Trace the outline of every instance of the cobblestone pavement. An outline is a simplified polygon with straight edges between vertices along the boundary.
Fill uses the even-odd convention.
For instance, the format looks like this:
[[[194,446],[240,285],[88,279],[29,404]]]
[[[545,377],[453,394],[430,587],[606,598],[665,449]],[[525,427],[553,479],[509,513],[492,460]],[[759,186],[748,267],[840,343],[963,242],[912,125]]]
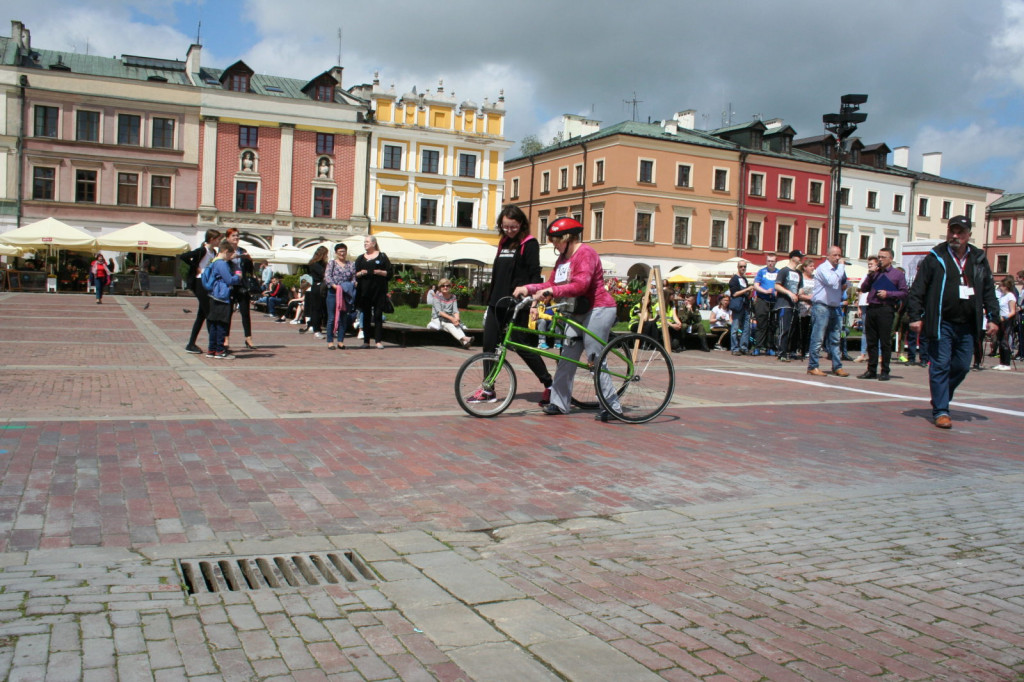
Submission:
[[[186,354],[192,299],[107,297],[101,307],[82,295],[0,294],[0,340],[4,341],[0,438],[0,678],[15,680],[419,680],[639,680],[1024,679],[1024,457],[1017,446],[1024,413],[1021,373],[973,372],[957,397],[950,433],[930,426],[925,369],[900,367],[889,384],[835,378],[811,379],[797,363],[691,352],[675,356],[678,378],[676,401],[663,417],[645,426],[594,423],[586,413],[550,419],[535,409],[540,388],[520,369],[521,396],[503,417],[480,421],[463,415],[450,394],[454,371],[468,355],[454,346],[328,351],[323,342],[257,315],[254,319],[258,349],[225,362]]]

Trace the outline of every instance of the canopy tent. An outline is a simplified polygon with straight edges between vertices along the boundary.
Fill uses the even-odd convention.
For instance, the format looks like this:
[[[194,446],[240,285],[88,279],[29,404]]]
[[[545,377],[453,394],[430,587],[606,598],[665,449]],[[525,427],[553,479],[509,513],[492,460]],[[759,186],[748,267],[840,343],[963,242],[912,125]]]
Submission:
[[[389,260],[393,262],[410,263],[423,263],[436,262],[438,259],[432,255],[432,249],[423,246],[413,241],[387,231],[372,234],[376,239],[379,250],[387,255]],[[348,247],[350,257],[354,259],[365,252],[363,240],[365,236],[353,236],[342,240]],[[333,245],[328,245],[329,249],[333,249]]]
[[[22,257],[26,251],[23,249],[18,247],[5,245],[6,244],[0,244],[0,255],[5,256]]]
[[[861,281],[868,273],[867,267],[857,264],[847,263],[844,269],[848,279],[852,281]]]
[[[96,244],[96,239],[87,233],[52,217],[0,234],[0,243],[16,246],[43,247],[74,247],[92,249]]]
[[[314,252],[302,249],[289,245],[285,245],[274,250],[272,258],[267,259],[273,263],[300,265],[306,265],[311,259]]]
[[[703,277],[699,267],[691,263],[688,263],[676,268],[671,272],[667,278],[668,283],[690,283],[702,281]]]
[[[265,260],[272,261],[275,255],[275,251],[263,248],[240,240],[239,246],[245,249],[253,260]]]
[[[101,236],[96,241],[98,248],[115,251],[142,253],[165,256],[173,256],[189,250],[188,242],[144,222],[142,222]]]
[[[737,273],[737,263],[742,260],[746,261],[747,259],[740,257],[733,257],[715,265],[705,268],[701,271],[703,276],[712,278],[728,280]],[[748,272],[755,273],[757,268],[748,267]]]

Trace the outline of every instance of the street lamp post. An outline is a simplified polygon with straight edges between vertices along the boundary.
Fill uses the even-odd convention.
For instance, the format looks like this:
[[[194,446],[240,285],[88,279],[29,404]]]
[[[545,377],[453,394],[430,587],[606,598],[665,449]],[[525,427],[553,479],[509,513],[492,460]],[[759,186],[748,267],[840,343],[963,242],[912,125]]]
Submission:
[[[862,104],[866,103],[868,96],[861,94],[849,94],[841,96],[841,103],[840,114],[823,114],[823,122],[826,129],[835,136],[834,192],[833,199],[832,232],[830,245],[839,245],[840,221],[842,159],[846,140],[857,128],[857,124],[866,121],[867,114],[857,112]]]

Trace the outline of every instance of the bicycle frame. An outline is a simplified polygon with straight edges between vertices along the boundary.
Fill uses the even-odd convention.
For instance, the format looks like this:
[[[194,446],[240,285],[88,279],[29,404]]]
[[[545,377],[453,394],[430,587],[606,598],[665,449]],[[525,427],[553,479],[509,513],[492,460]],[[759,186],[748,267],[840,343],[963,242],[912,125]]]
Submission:
[[[531,303],[532,299],[526,297],[516,305],[507,324],[503,338],[497,347],[495,365],[488,374],[485,382],[492,386],[498,373],[507,360],[506,355],[509,349],[528,352],[561,362],[570,362],[589,371],[592,367],[590,359],[573,360],[551,351],[512,341],[511,336],[515,331],[534,336],[543,336],[560,340],[572,338],[574,342],[582,342],[584,337],[570,337],[566,334],[553,331],[563,324],[596,340],[603,346],[606,342],[585,326],[560,312],[559,309],[567,305],[566,303],[556,304],[550,307],[552,314],[551,326],[544,332],[515,324],[515,318],[523,308]],[[632,372],[632,359],[623,357],[630,370],[629,374],[620,374],[609,372],[609,376],[628,381]]]

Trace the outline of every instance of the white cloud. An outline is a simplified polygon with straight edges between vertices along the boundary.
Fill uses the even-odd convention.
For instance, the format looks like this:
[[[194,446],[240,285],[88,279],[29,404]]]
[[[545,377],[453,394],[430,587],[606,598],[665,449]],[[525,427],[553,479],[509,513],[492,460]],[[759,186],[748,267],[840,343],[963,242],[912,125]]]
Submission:
[[[1008,77],[1020,88],[1024,88],[1024,0],[1003,0],[1002,6],[1004,15],[1002,28],[994,36],[991,41],[991,56],[992,64],[984,71],[984,75],[998,79]]]
[[[943,155],[942,176],[960,179],[971,178],[968,182],[993,186],[1009,191],[1018,191],[1013,188],[1024,187],[1024,128],[1013,126],[1001,126],[992,121],[971,122],[962,128],[943,129],[927,126],[920,130],[911,145],[913,156],[911,167],[920,169],[920,154],[940,150]]]

